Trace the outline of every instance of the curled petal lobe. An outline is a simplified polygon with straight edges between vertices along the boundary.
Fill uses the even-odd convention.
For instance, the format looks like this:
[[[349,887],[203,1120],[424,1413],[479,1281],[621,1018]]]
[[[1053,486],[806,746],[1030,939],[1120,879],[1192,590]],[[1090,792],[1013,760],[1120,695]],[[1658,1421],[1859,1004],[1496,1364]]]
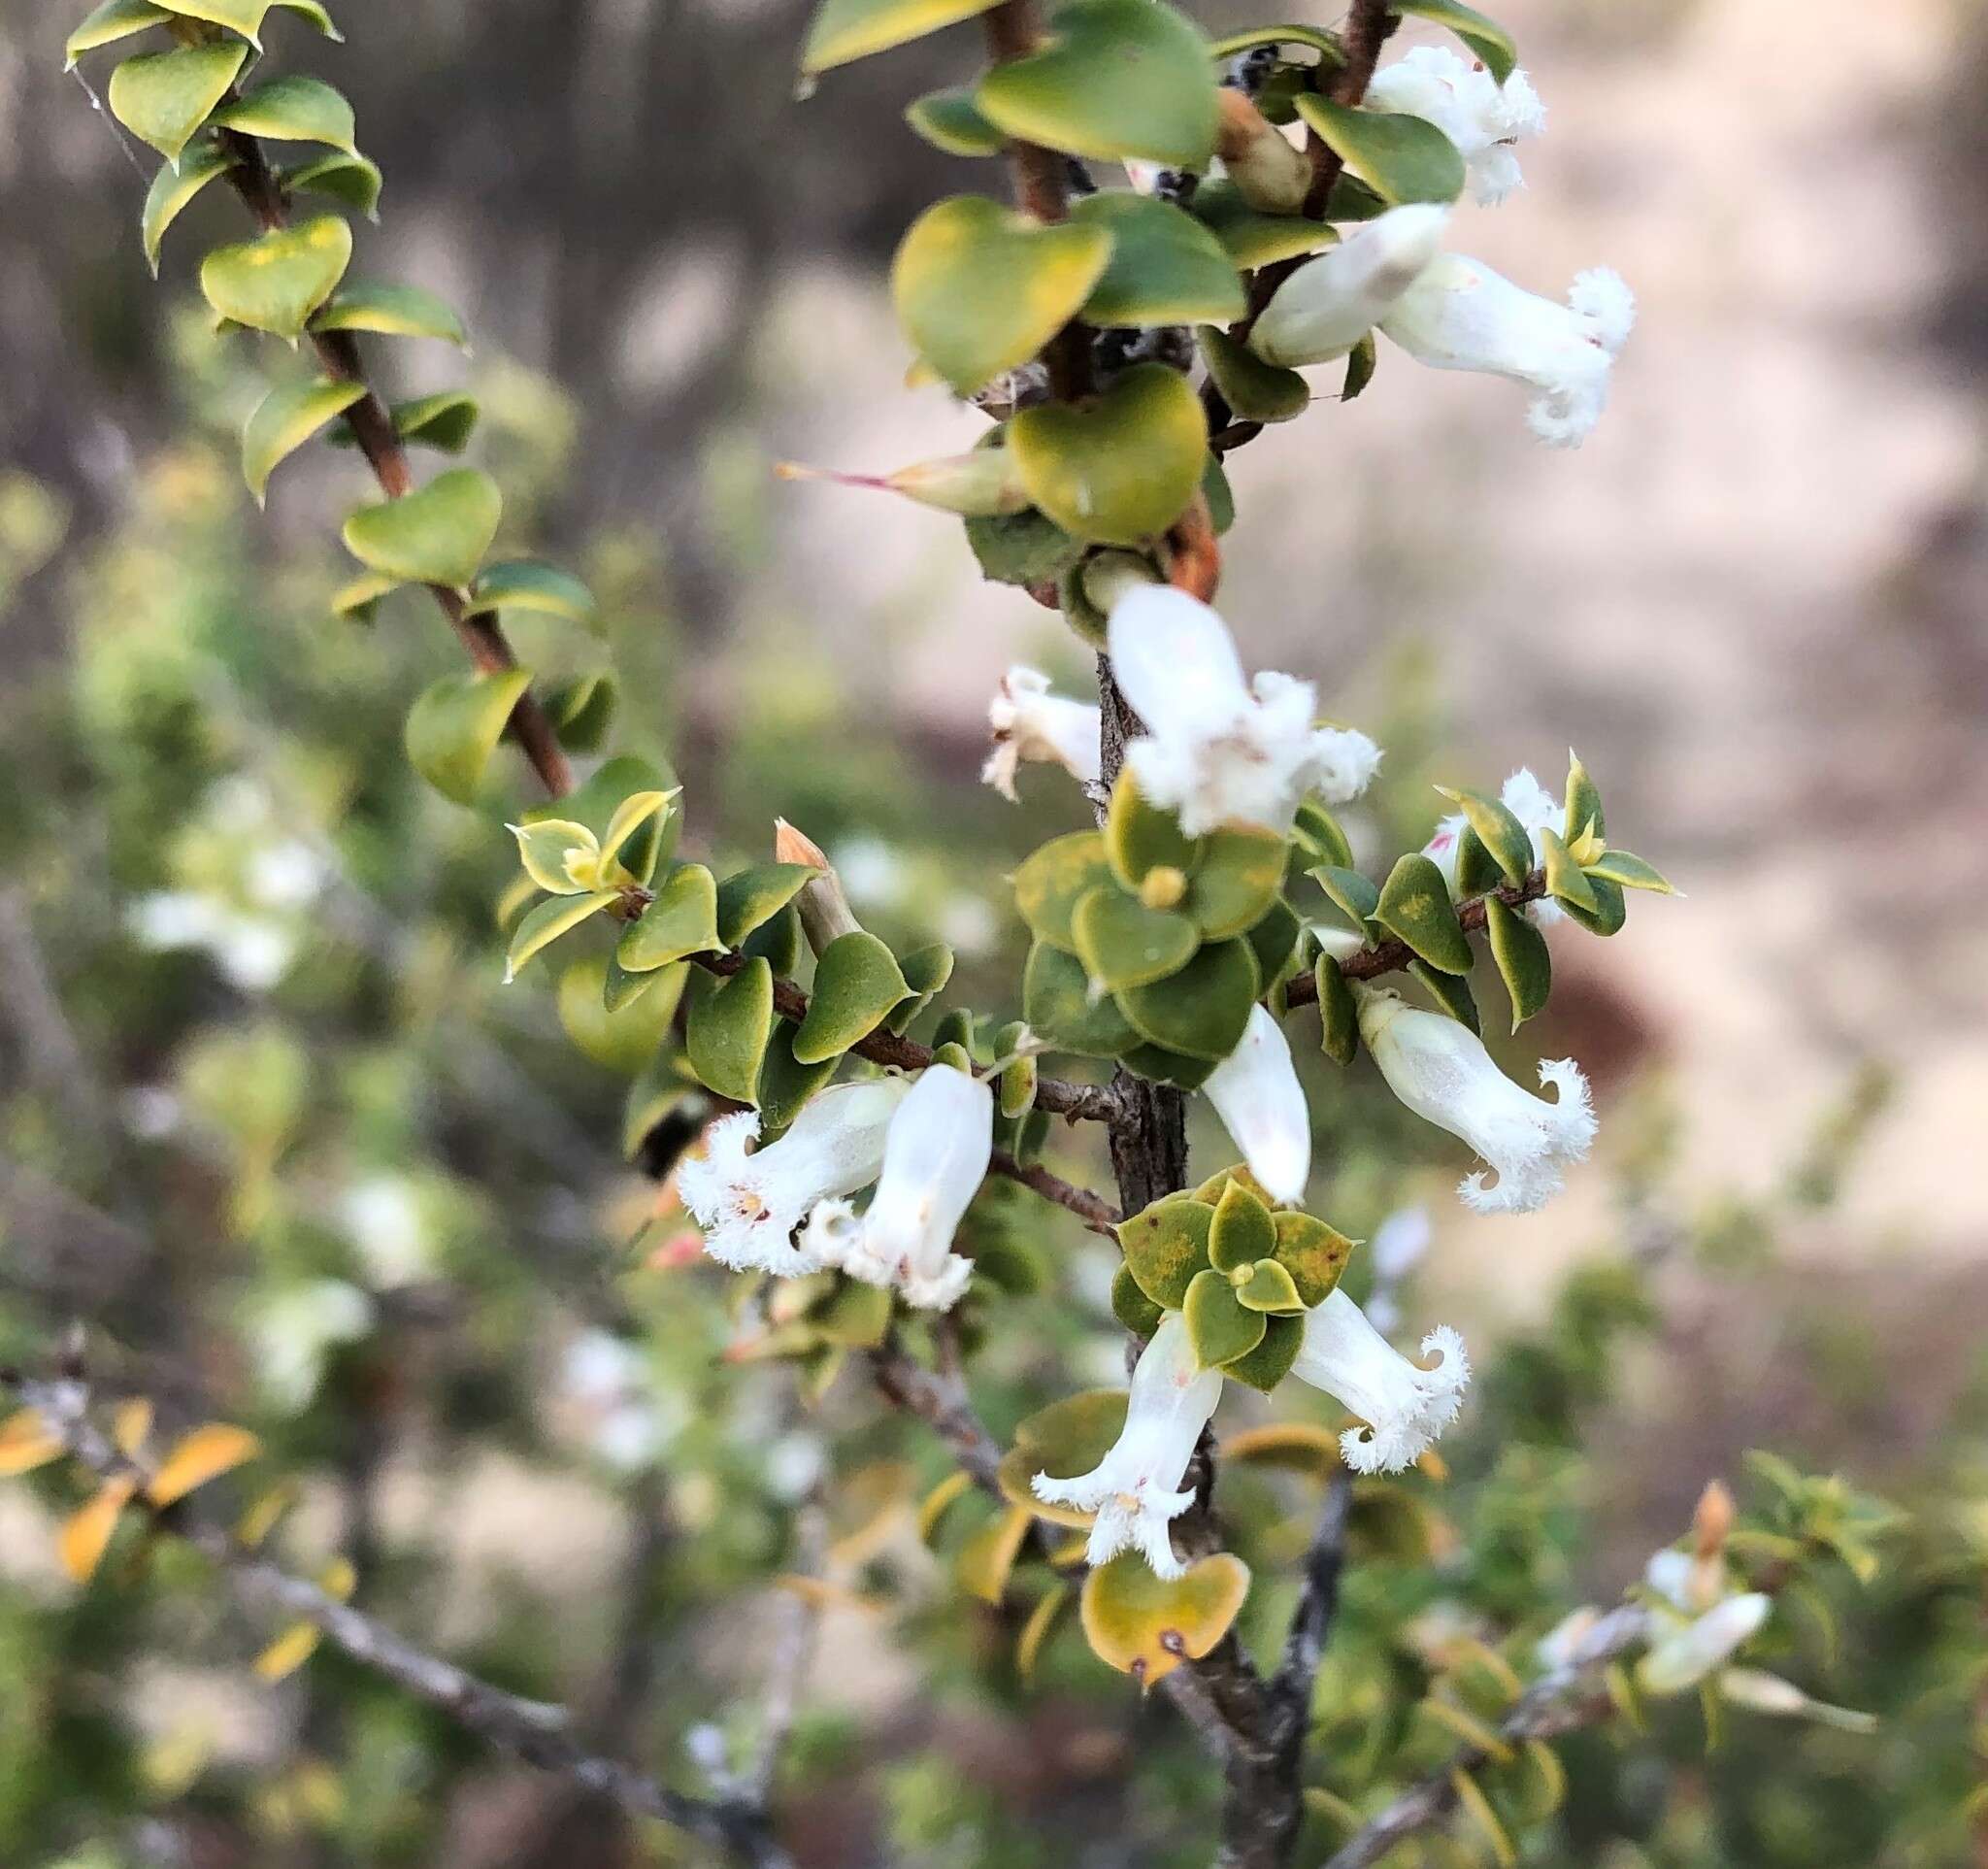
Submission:
[[[1347,1430],[1342,1437],[1342,1452],[1349,1467],[1366,1474],[1399,1472],[1411,1465],[1456,1418],[1470,1378],[1470,1364],[1461,1336],[1448,1326],[1437,1326],[1422,1339],[1421,1352],[1434,1363],[1420,1367],[1388,1345],[1355,1302],[1337,1290],[1306,1316],[1304,1341],[1290,1373],[1334,1396],[1368,1425]]]
[[[987,710],[993,748],[981,773],[982,780],[1011,801],[1016,797],[1014,783],[1019,764],[1025,761],[1059,764],[1081,783],[1095,785],[1101,779],[1100,709],[1049,693],[1048,678],[1038,671],[1018,664],[1008,671]]]
[[[1302,1200],[1309,1178],[1312,1141],[1309,1114],[1287,1041],[1276,1019],[1264,1006],[1253,1007],[1242,1040],[1208,1079],[1204,1089],[1257,1180],[1274,1200],[1290,1206]]]

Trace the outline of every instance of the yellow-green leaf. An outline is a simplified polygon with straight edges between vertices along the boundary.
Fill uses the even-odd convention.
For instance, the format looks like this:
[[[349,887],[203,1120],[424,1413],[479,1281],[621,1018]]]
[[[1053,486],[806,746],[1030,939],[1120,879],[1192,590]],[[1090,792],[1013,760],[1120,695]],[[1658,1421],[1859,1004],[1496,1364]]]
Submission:
[[[249,417],[243,434],[242,467],[246,482],[259,505],[265,502],[268,483],[277,466],[319,430],[366,395],[366,386],[361,383],[324,379],[279,386],[268,394]]]
[[[1502,87],[1516,65],[1516,50],[1509,32],[1489,17],[1458,0],[1395,0],[1394,11],[1413,15],[1450,28],[1480,58]]]
[[[1217,1062],[1231,1054],[1240,1041],[1261,985],[1257,961],[1247,942],[1240,939],[1205,945],[1181,972],[1156,985],[1128,989],[1115,995],[1119,1008],[1136,1030],[1151,1044],[1189,1058]]]
[[[691,1065],[708,1088],[740,1104],[756,1102],[761,1068],[772,1035],[774,1017],[773,974],[765,959],[754,957],[732,977],[720,980],[699,970],[691,981],[684,1047]]]
[[[251,1666],[258,1679],[271,1684],[283,1680],[308,1661],[321,1642],[321,1633],[315,1625],[309,1622],[299,1622],[290,1626],[257,1656]]]
[[[1232,1283],[1238,1302],[1248,1310],[1273,1316],[1292,1316],[1307,1310],[1289,1271],[1275,1259],[1266,1259],[1256,1263],[1242,1283]]]
[[[1291,419],[1308,410],[1312,396],[1309,384],[1298,372],[1268,363],[1214,324],[1201,324],[1196,338],[1212,381],[1234,415],[1245,420],[1274,423]]]
[[[330,607],[335,615],[360,622],[370,622],[376,614],[379,602],[385,596],[401,586],[404,581],[381,573],[368,572],[348,582],[333,594]]]
[[[1210,1268],[1195,1275],[1181,1305],[1187,1332],[1202,1369],[1214,1368],[1247,1354],[1261,1343],[1267,1327],[1264,1314],[1244,1307],[1226,1274]]]
[[[857,928],[836,938],[820,954],[809,1008],[792,1044],[793,1056],[800,1065],[817,1064],[841,1055],[877,1029],[911,991],[889,948],[876,936]]]
[[[1250,1187],[1232,1178],[1218,1199],[1209,1236],[1209,1263],[1217,1271],[1228,1274],[1274,1255],[1276,1246],[1276,1234],[1271,1209]]]
[[[1486,903],[1486,930],[1489,948],[1510,1000],[1512,1032],[1545,1007],[1551,989],[1551,954],[1543,935],[1518,911],[1494,895]]]
[[[1577,755],[1570,751],[1570,767],[1565,789],[1565,811],[1561,835],[1564,842],[1571,846],[1591,832],[1598,836],[1606,836],[1606,818],[1600,794],[1584,764]]]
[[[171,14],[148,0],[103,0],[69,36],[65,46],[66,69],[74,67],[84,53],[133,35],[169,18]]]
[[[1043,1648],[1071,1593],[1070,1585],[1057,1583],[1041,1598],[1030,1615],[1017,1640],[1015,1656],[1017,1673],[1024,1683],[1032,1680]]]
[[[219,248],[209,253],[201,268],[201,289],[217,315],[225,320],[293,340],[302,334],[314,312],[330,296],[349,262],[353,242],[348,224],[337,216],[323,216],[248,242]]]
[[[384,181],[378,165],[362,154],[339,151],[290,166],[280,177],[286,193],[316,193],[342,202],[373,220],[378,220],[378,204]]]
[[[1079,959],[1092,980],[1112,990],[1163,981],[1177,973],[1191,958],[1201,944],[1194,923],[1183,915],[1149,909],[1110,883],[1090,890],[1077,905],[1071,920]]]
[[[208,184],[234,166],[234,157],[219,144],[205,140],[187,147],[177,166],[170,162],[159,169],[149,190],[142,220],[143,248],[152,271],[156,277],[163,238],[174,221]]]
[[[1124,1429],[1129,1403],[1126,1389],[1094,1389],[1067,1396],[1023,1419],[1015,1429],[1013,1446],[1001,1462],[996,1480],[1004,1496],[1012,1504],[1027,1507],[1035,1516],[1054,1523],[1076,1527],[1088,1526],[1094,1515],[1086,1511],[1042,1501],[1032,1492],[1032,1477],[1040,1471],[1054,1479],[1068,1479],[1089,1472],[1100,1463]]]
[[[1160,1580],[1138,1553],[1127,1553],[1089,1573],[1079,1600],[1082,1625],[1094,1653],[1110,1667],[1131,1675],[1146,1689],[1188,1659],[1198,1659],[1211,1651],[1229,1631],[1248,1593],[1251,1574],[1240,1558],[1223,1552],[1198,1561],[1179,1580]]]
[[[1096,832],[1074,832],[1052,839],[1028,856],[1012,877],[1017,909],[1035,937],[1071,955],[1077,951],[1072,920],[1077,904],[1099,884],[1110,883],[1112,872],[1103,838]]]
[[[611,1010],[605,1002],[610,961],[605,956],[591,955],[575,960],[561,974],[556,990],[556,1006],[563,1028],[578,1050],[602,1068],[632,1078],[646,1067],[671,1028],[684,981],[680,973],[673,978],[678,991],[647,990]]]
[[[1209,1245],[1215,1208],[1202,1200],[1165,1199],[1123,1221],[1116,1229],[1126,1267],[1139,1289],[1154,1304],[1167,1309],[1179,1309],[1194,1279],[1209,1266]]]
[[[1601,903],[1594,886],[1574,861],[1561,838],[1547,827],[1540,832],[1540,840],[1544,855],[1544,873],[1547,889],[1553,897],[1569,905],[1595,914],[1600,912]]]
[[[508,951],[505,980],[508,985],[529,961],[551,943],[620,899],[618,890],[604,890],[578,897],[554,896],[537,906],[518,922]]]
[[[181,48],[128,58],[114,72],[107,91],[112,114],[129,130],[174,162],[229,90],[247,59],[248,49],[237,43]]]
[[[1274,906],[1285,877],[1286,841],[1274,832],[1257,827],[1224,826],[1208,834],[1182,908],[1209,941],[1222,941],[1256,927]]]
[[[1528,830],[1503,803],[1471,790],[1439,786],[1437,791],[1460,807],[1470,826],[1503,873],[1506,880],[1514,885],[1522,884],[1534,867],[1534,850]]]
[[[1084,321],[1103,327],[1146,327],[1241,318],[1245,309],[1244,291],[1235,264],[1212,232],[1171,202],[1124,189],[1106,189],[1077,199],[1070,209],[1073,222],[1104,229],[1112,241],[1110,263],[1081,309]]]
[[[447,453],[460,453],[468,444],[480,417],[480,406],[472,396],[460,391],[447,391],[393,404],[391,414],[396,431],[406,443],[418,443]]]
[[[485,568],[472,588],[470,615],[514,610],[551,616],[589,628],[598,620],[598,608],[592,593],[579,578],[549,565],[529,561],[501,561]]]
[[[1601,857],[1585,865],[1585,874],[1592,879],[1598,878],[1612,882],[1624,887],[1636,888],[1666,894],[1674,894],[1675,890],[1656,869],[1641,858],[1624,851],[1607,850]]]
[[[601,843],[588,827],[571,819],[545,818],[510,826],[517,841],[522,868],[539,888],[557,895],[577,895],[599,891],[604,885]]]
[[[368,567],[403,581],[455,587],[469,586],[495,537],[502,518],[502,495],[494,480],[478,469],[453,469],[402,498],[362,507],[345,522],[344,537],[348,550]]]
[[[650,787],[628,793],[616,805],[600,838],[601,857],[604,883],[609,879],[609,866],[616,862],[624,849],[637,834],[669,812],[679,790]],[[640,860],[634,851],[630,857]]]
[[[1001,131],[981,115],[974,103],[972,87],[961,85],[936,90],[915,100],[905,112],[906,119],[924,140],[947,153],[967,158],[999,154],[1006,141]]]
[[[1233,261],[1242,271],[1254,271],[1276,262],[1306,256],[1335,245],[1340,237],[1336,229],[1326,222],[1300,216],[1274,216],[1251,207],[1229,181],[1203,182],[1190,205],[1193,216],[1209,227]]]
[[[727,879],[717,887],[716,907],[717,931],[721,945],[728,949],[738,948],[754,931],[781,911],[818,872],[806,864],[775,863],[751,867]]]
[[[332,295],[311,324],[316,331],[360,331],[389,336],[433,338],[466,348],[468,336],[459,315],[436,294],[417,286],[368,281],[351,281]]]
[[[530,684],[530,672],[520,669],[460,674],[441,679],[424,690],[410,710],[405,732],[406,749],[413,767],[436,789],[458,804],[469,804],[477,796],[486,768],[515,706]]]
[[[175,1446],[148,1484],[147,1495],[154,1507],[166,1508],[215,1479],[253,1458],[261,1451],[258,1438],[244,1428],[226,1423],[212,1423],[191,1431]]]
[[[1154,869],[1173,871],[1178,880],[1177,890],[1183,894],[1185,881],[1202,860],[1203,841],[1186,837],[1181,830],[1177,814],[1149,803],[1141,793],[1129,772],[1122,772],[1114,784],[1103,832],[1104,853],[1113,875],[1125,889],[1139,893]]]
[[[285,74],[253,87],[214,115],[214,122],[248,135],[267,140],[320,142],[348,154],[357,154],[355,121],[351,104],[331,84],[306,74]]]
[[[711,871],[702,865],[688,862],[671,872],[656,890],[655,900],[622,936],[615,953],[621,967],[632,972],[646,972],[696,954],[714,951],[721,946],[717,930],[717,891]]]
[[[998,0],[823,0],[812,20],[802,57],[801,70],[810,76],[910,42],[988,10]]]
[[[1276,1242],[1272,1256],[1292,1278],[1300,1302],[1309,1311],[1324,1301],[1338,1285],[1356,1244],[1315,1217],[1298,1212],[1280,1212],[1274,1217]]]
[[[1114,1273],[1110,1294],[1111,1308],[1114,1316],[1125,1328],[1141,1338],[1150,1337],[1163,1319],[1164,1312],[1142,1289],[1127,1264],[1121,1263]]]
[[[1322,1049],[1325,1054],[1342,1067],[1350,1065],[1358,1050],[1359,1039],[1356,1002],[1338,961],[1331,954],[1321,953],[1315,967],[1314,976],[1322,1024]]]
[[[1308,92],[1295,99],[1299,115],[1341,158],[1349,173],[1372,187],[1390,205],[1423,202],[1448,204],[1462,192],[1465,177],[1464,160],[1453,143],[1433,123],[1419,117],[1352,108]]]
[[[297,13],[328,40],[341,41],[342,37],[320,0],[159,0],[167,12],[218,25],[240,34],[259,49],[262,26],[269,13],[278,9]]]
[[[1010,1575],[1034,1519],[1033,1511],[1021,1506],[1012,1506],[970,1538],[955,1559],[955,1576],[968,1594],[989,1604],[998,1605],[1005,1595]]]
[[[25,1409],[12,1415],[0,1428],[0,1477],[11,1478],[24,1475],[56,1458],[65,1452],[65,1442],[35,1410]]]
[[[1472,966],[1471,950],[1440,868],[1420,851],[1401,856],[1381,889],[1373,915],[1425,962],[1444,973],[1466,975]]]

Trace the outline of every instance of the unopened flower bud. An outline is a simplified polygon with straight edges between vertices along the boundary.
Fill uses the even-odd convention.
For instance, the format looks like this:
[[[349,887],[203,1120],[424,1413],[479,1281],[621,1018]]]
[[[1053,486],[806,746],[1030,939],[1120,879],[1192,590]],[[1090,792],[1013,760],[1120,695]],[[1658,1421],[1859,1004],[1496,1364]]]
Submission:
[[[1141,884],[1139,893],[1143,906],[1157,911],[1169,910],[1176,906],[1186,893],[1188,879],[1183,871],[1171,865],[1157,865],[1148,872]]]
[[[802,886],[795,903],[811,949],[818,957],[841,935],[860,931],[861,926],[849,905],[840,878],[820,847],[783,818],[776,818],[775,857],[778,862],[802,865],[817,872],[817,876]]]
[[[1438,205],[1418,204],[1396,208],[1356,228],[1341,244],[1296,270],[1277,289],[1250,333],[1250,348],[1267,362],[1290,368],[1344,357],[1391,310],[1437,256],[1450,210]]]
[[[843,485],[894,491],[926,506],[970,517],[1011,516],[1027,509],[1030,502],[1005,448],[990,447],[918,463],[886,476],[853,475],[789,462],[780,463],[775,471],[783,479],[824,481]]]
[[[1225,87],[1219,91],[1220,118],[1216,147],[1226,174],[1245,202],[1261,212],[1287,215],[1301,212],[1312,180],[1309,160],[1269,121],[1241,88]]]

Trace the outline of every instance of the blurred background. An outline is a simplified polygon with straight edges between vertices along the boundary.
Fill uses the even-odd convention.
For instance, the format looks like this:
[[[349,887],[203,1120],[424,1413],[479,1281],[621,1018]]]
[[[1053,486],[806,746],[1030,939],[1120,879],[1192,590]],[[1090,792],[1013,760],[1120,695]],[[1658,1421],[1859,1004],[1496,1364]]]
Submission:
[[[1367,396],[1267,434],[1237,458],[1223,607],[1252,665],[1292,669],[1389,749],[1383,786],[1347,821],[1368,860],[1422,841],[1439,781],[1489,788],[1521,762],[1557,785],[1571,741],[1603,784],[1612,832],[1679,884],[1606,946],[1564,929],[1554,1004],[1510,1058],[1574,1053],[1597,1081],[1603,1145],[1539,1219],[1473,1218],[1449,1195],[1462,1158],[1356,1072],[1307,1067],[1325,1142],[1313,1203],[1355,1236],[1426,1204],[1435,1243],[1400,1299],[1408,1324],[1457,1323],[1485,1370],[1444,1486],[1422,1478],[1367,1494],[1321,1782],[1356,1801],[1416,1763],[1386,1694],[1458,1618],[1535,1634],[1575,1601],[1611,1600],[1714,1474],[1746,1487],[1748,1448],[1843,1475],[1911,1511],[1877,1582],[1842,1575],[1793,1620],[1788,1672],[1886,1719],[1877,1740],[1732,1727],[1709,1755],[1694,1714],[1569,1754],[1575,1793],[1527,1859],[1603,1866],[1988,1863],[1969,1731],[1988,1643],[1987,1180],[1976,1173],[1988,1105],[1988,645],[1986,26],[1967,0],[1504,0],[1550,119],[1506,207],[1460,210],[1452,243],[1555,298],[1582,266],[1618,267],[1642,308],[1602,428],[1577,455],[1536,448],[1510,384],[1421,370],[1387,346]],[[1214,1789],[1171,1718],[1093,1662],[1067,1624],[1024,1688],[1011,1659],[1020,1612],[962,1613],[944,1572],[909,1521],[945,1463],[849,1373],[810,1404],[784,1367],[740,1363],[723,1284],[685,1260],[680,1218],[622,1151],[624,1076],[573,1051],[547,981],[502,990],[491,904],[512,868],[490,818],[446,807],[403,769],[400,718],[454,646],[405,597],[369,627],[330,621],[338,517],[365,489],[352,456],[299,455],[258,517],[238,480],[235,433],[281,355],[208,335],[192,262],[236,224],[216,189],[176,228],[154,288],[136,235],[149,167],[59,66],[71,9],[0,4],[0,1347],[32,1357],[71,1316],[100,1325],[114,1386],[155,1396],[167,1419],[248,1419],[299,1495],[284,1536],[299,1564],[350,1555],[364,1605],[519,1687],[575,1701],[599,1736],[689,1786],[749,1742],[784,1572],[830,1580],[784,1790],[805,1865],[1200,1863]],[[340,83],[388,185],[358,268],[440,288],[470,319],[475,355],[412,345],[382,356],[395,393],[471,386],[514,547],[574,562],[604,599],[602,640],[522,631],[533,667],[620,670],[626,741],[676,760],[700,853],[761,857],[778,811],[831,849],[866,922],[960,951],[955,997],[1007,1017],[1021,949],[1005,872],[1076,809],[1058,774],[1027,775],[1019,810],[977,785],[988,692],[1017,658],[1084,692],[1087,660],[1051,614],[977,578],[954,525],[874,495],[775,482],[779,458],[879,471],[966,446],[981,422],[905,376],[883,275],[901,228],[936,193],[999,184],[902,126],[903,103],[977,66],[970,26],[791,93],[805,9],[784,0],[406,0],[334,48],[279,26],[273,50]],[[247,1668],[262,1642],[185,1558],[77,1592],[50,1556],[61,1481],[0,1491],[0,1861],[79,1865],[678,1863],[697,1858],[500,1762],[325,1655],[279,1685]],[[1035,1207],[1001,1204],[1024,1275],[975,1378],[996,1432],[1076,1383],[1115,1380],[1106,1250]],[[1308,1484],[1242,1472],[1223,1509],[1259,1543],[1251,1631],[1277,1626],[1276,1561],[1303,1548]]]

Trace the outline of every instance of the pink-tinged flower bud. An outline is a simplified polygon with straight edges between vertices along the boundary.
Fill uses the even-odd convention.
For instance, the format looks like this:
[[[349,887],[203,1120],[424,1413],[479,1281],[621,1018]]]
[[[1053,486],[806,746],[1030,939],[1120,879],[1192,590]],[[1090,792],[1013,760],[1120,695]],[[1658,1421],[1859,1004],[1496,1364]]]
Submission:
[[[1847,1732],[1865,1735],[1876,1732],[1879,1722],[1872,1714],[1817,1701],[1790,1682],[1762,1670],[1731,1666],[1721,1671],[1716,1685],[1723,1699],[1747,1711],[1776,1717],[1805,1719]]]
[[[1221,113],[1216,147],[1226,176],[1250,207],[1269,214],[1295,215],[1302,210],[1312,181],[1311,164],[1239,88],[1223,87],[1217,92]]]
[[[1396,208],[1354,229],[1337,246],[1302,266],[1280,284],[1249,334],[1250,348],[1267,362],[1292,368],[1342,358],[1383,318],[1437,257],[1450,210],[1437,205],[1418,204]]]
[[[819,956],[837,938],[862,929],[850,906],[841,879],[820,846],[782,818],[775,820],[775,861],[812,868],[818,874],[802,887],[795,902],[811,951]]]
[[[1159,1578],[1178,1578],[1187,1568],[1173,1552],[1170,1522],[1192,1505],[1194,1494],[1180,1486],[1195,1448],[1219,1400],[1224,1379],[1218,1369],[1201,1370],[1181,1314],[1169,1311],[1141,1354],[1133,1374],[1125,1428],[1103,1461],[1088,1474],[1065,1480],[1038,1472],[1031,1482],[1036,1495],[1046,1503],[1096,1513],[1087,1550],[1087,1562],[1098,1567],[1126,1550],[1139,1550]]]
[[[1014,779],[1020,762],[1057,763],[1084,784],[1097,784],[1101,779],[1101,713],[1098,708],[1051,694],[1046,675],[1017,664],[1007,671],[987,711],[993,747],[980,778],[1012,802],[1016,798]]]
[[[1593,430],[1606,406],[1612,365],[1635,323],[1635,299],[1619,275],[1605,267],[1578,274],[1563,306],[1519,288],[1477,260],[1444,253],[1428,267],[1378,321],[1380,330],[1410,354],[1430,367],[1485,372],[1525,384],[1537,391],[1527,416],[1533,433],[1549,446],[1574,448]]]
[[[915,464],[886,476],[854,475],[784,461],[775,471],[785,480],[824,480],[845,486],[893,491],[923,505],[970,517],[1010,516],[1026,510],[1031,503],[1005,449],[989,447]]]
[[[1464,156],[1472,198],[1481,205],[1497,205],[1524,184],[1513,146],[1543,131],[1545,113],[1526,72],[1514,69],[1502,86],[1482,64],[1468,62],[1448,49],[1421,47],[1375,74],[1364,99],[1374,109],[1418,117],[1440,127]]]
[[[1204,1089],[1233,1140],[1242,1151],[1249,1170],[1275,1201],[1291,1206],[1302,1200],[1309,1178],[1312,1144],[1310,1118],[1287,1041],[1276,1018],[1260,1004],[1252,1009],[1242,1042],[1207,1080]]]
[[[1304,1340],[1291,1374],[1332,1395],[1368,1425],[1345,1430],[1341,1442],[1343,1458],[1352,1469],[1366,1474],[1402,1471],[1413,1463],[1456,1418],[1472,1372],[1461,1336],[1448,1326],[1436,1326],[1421,1341],[1422,1355],[1437,1358],[1432,1368],[1419,1366],[1392,1348],[1352,1299],[1338,1289],[1306,1315]]]

